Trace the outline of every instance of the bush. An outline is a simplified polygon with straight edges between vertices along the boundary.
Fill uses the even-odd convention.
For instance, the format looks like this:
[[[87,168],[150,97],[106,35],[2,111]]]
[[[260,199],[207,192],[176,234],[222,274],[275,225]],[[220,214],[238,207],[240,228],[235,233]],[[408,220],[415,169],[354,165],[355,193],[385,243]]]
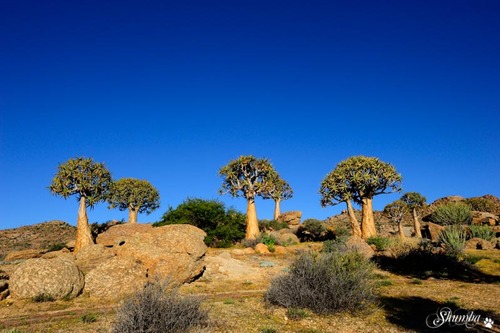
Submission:
[[[91,323],[97,322],[98,320],[98,316],[97,314],[89,313],[87,314],[86,314],[81,317],[81,321],[86,324]]]
[[[191,297],[181,297],[178,293],[177,289],[166,290],[167,283],[154,282],[146,285],[144,289],[138,292],[124,303],[122,307],[118,310],[116,321],[112,330],[113,333],[129,333],[144,332],[153,333],[176,332],[187,332],[191,330],[195,331],[207,325],[208,321],[208,316],[207,312],[201,309],[201,300]]]
[[[268,248],[270,252],[274,252],[275,246],[277,242],[274,236],[273,236],[269,234],[265,234],[260,238],[260,242],[266,245]]]
[[[317,313],[330,313],[345,310],[352,311],[363,310],[375,301],[374,285],[372,281],[374,265],[355,252],[332,252],[315,255],[308,253],[304,253],[298,257],[292,265],[288,274],[273,279],[265,297],[268,302],[289,308],[307,308]]]
[[[465,247],[466,237],[466,230],[462,226],[456,225],[452,225],[454,226],[449,226],[440,233],[440,241],[445,245],[445,249],[447,254],[453,257],[457,257],[462,254]]]
[[[44,293],[42,293],[37,295],[32,298],[32,301],[38,303],[48,302],[52,302],[56,300],[55,299],[52,295]]]
[[[227,209],[223,203],[217,200],[189,199],[180,204],[175,210],[171,206],[168,210],[162,217],[160,221],[153,224],[155,227],[171,224],[191,224],[203,230],[207,233],[205,240],[206,245],[212,247],[229,247],[244,238],[246,229],[246,216],[233,209]]]
[[[386,237],[376,236],[372,236],[367,239],[367,243],[370,245],[375,245],[378,251],[384,251],[390,246],[391,242],[391,240],[390,239]]]
[[[495,237],[495,234],[491,228],[487,226],[475,225],[470,225],[469,228],[470,234],[470,238],[480,238],[488,241],[492,241]]]
[[[323,241],[331,239],[335,239],[335,233],[331,229],[327,227],[326,223],[316,219],[306,219],[299,227],[297,231],[297,237],[302,241]]]
[[[479,197],[475,197],[477,198],[470,198],[465,200],[465,202],[469,207],[471,210],[476,211],[494,213],[496,212],[496,208],[495,204],[491,201],[485,198]]]
[[[56,243],[52,245],[48,248],[47,252],[59,251],[60,250],[64,249],[66,246],[66,244],[64,243]]]
[[[432,222],[443,225],[453,225],[470,224],[472,220],[472,214],[470,209],[468,205],[460,202],[453,202],[440,206],[432,213],[430,218]]]
[[[288,228],[288,224],[285,222],[280,222],[276,220],[270,220],[264,219],[258,221],[259,226],[259,230],[262,232],[269,230],[279,230],[283,229]]]

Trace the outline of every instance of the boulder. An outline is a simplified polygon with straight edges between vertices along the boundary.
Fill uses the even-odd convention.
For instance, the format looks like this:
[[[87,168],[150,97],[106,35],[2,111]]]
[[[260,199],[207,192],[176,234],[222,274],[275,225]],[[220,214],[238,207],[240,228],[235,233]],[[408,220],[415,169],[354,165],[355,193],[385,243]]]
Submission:
[[[268,245],[262,244],[264,243],[260,243],[255,246],[255,253],[258,254],[270,254],[270,252],[267,246]]]
[[[495,248],[495,245],[488,241],[480,238],[473,238],[466,241],[465,246],[466,249],[473,249],[486,250],[490,250]]]
[[[445,227],[431,222],[428,222],[426,226],[424,226],[422,235],[427,238],[431,240],[433,242],[438,242],[439,240],[440,233],[445,229]]]
[[[20,260],[25,260],[35,258],[39,258],[46,252],[45,250],[35,249],[25,249],[27,250],[22,250],[14,251],[10,252],[4,259],[3,261],[8,262],[10,262]]]
[[[274,231],[270,233],[271,236],[275,238],[278,244],[286,246],[300,243],[299,239],[295,234],[291,233],[282,233],[278,231]]]
[[[188,224],[167,225],[159,227],[143,224],[123,224],[113,226],[97,237],[97,244],[110,247],[118,258],[130,258],[143,265],[147,268],[149,276],[162,279],[169,278],[172,284],[180,284],[192,281],[204,272],[204,258],[207,248],[204,242],[206,234],[203,230]]]
[[[283,246],[277,245],[276,244],[274,254],[279,255],[284,255],[288,253],[287,249]]]
[[[129,295],[142,288],[148,280],[148,270],[145,266],[131,258],[122,258],[114,257],[101,263],[89,272],[85,277],[85,287],[84,292],[90,296],[109,299],[114,299]]]
[[[39,258],[29,259],[19,265],[10,277],[9,284],[10,295],[14,298],[24,299],[36,297],[43,294],[48,295],[55,299],[71,298],[75,297],[80,293],[84,286],[84,277],[81,271],[77,267],[74,262],[64,258],[45,259]]]
[[[56,251],[52,251],[44,253],[40,258],[49,259],[60,257],[65,257],[69,259],[73,259],[73,257],[69,250],[70,249],[64,248],[62,250]]]
[[[375,252],[371,246],[364,240],[361,237],[357,236],[350,236],[347,240],[345,244],[347,249],[356,251],[365,257],[365,258],[370,259],[375,253]]]
[[[75,256],[76,261],[75,262],[78,268],[85,274],[89,273],[92,269],[116,256],[112,249],[106,247],[100,244],[96,244],[82,248]]]
[[[496,225],[498,221],[498,216],[495,215],[491,213],[485,212],[472,211],[472,224],[482,225],[485,224],[492,226]]]
[[[297,226],[300,224],[301,220],[302,212],[300,211],[289,211],[291,212],[286,212],[278,216],[277,221],[280,222],[284,222],[292,226]]]

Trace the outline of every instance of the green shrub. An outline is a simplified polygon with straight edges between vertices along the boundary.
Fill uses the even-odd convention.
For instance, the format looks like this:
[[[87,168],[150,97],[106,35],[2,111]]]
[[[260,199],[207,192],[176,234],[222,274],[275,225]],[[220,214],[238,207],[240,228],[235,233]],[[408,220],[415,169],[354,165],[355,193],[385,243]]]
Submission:
[[[372,236],[367,239],[367,243],[371,245],[375,245],[378,251],[384,251],[390,246],[391,242],[391,241],[389,238],[380,236]]]
[[[203,230],[207,233],[205,240],[206,246],[215,247],[229,247],[244,238],[246,229],[246,218],[244,214],[240,213],[233,209],[227,209],[223,203],[217,200],[207,200],[195,198],[193,199],[189,198],[174,209],[171,206],[168,210],[162,217],[160,221],[153,224],[155,227],[171,224],[191,224]]]
[[[479,197],[475,197],[477,198],[470,198],[465,200],[465,202],[469,207],[471,210],[476,211],[494,213],[496,212],[496,208],[495,204],[491,201],[485,198]]]
[[[112,333],[127,333],[144,332],[153,333],[176,332],[185,332],[194,331],[208,325],[208,315],[206,311],[201,309],[201,303],[200,299],[192,297],[181,297],[176,289],[168,290],[166,288],[167,284],[156,282],[147,285],[124,303],[118,311],[115,323],[112,329]]]
[[[467,234],[465,228],[459,225],[452,225],[454,226],[449,226],[444,229],[440,234],[440,241],[445,245],[445,249],[447,254],[453,257],[457,257],[462,254],[465,247],[466,237]]]
[[[309,315],[307,311],[303,309],[295,308],[292,307],[287,309],[287,317],[292,320],[298,320],[303,319],[309,317]]]
[[[266,245],[268,248],[270,252],[274,252],[275,246],[277,241],[276,241],[275,237],[269,234],[263,234],[261,238],[260,237],[260,242]]]
[[[89,313],[90,314],[86,314],[81,317],[81,321],[84,323],[88,324],[89,323],[93,323],[98,321],[98,316],[97,314]]]
[[[332,252],[315,255],[308,253],[303,253],[292,263],[289,273],[273,279],[265,297],[268,302],[289,308],[306,308],[318,313],[330,313],[345,310],[352,311],[363,310],[375,301],[374,284],[372,280],[374,266],[359,254],[355,252]]]
[[[52,245],[48,248],[47,252],[59,251],[60,250],[64,249],[66,246],[66,244],[64,243],[56,243]]]
[[[276,220],[270,220],[264,219],[258,221],[259,226],[259,230],[262,232],[269,230],[279,230],[283,229],[288,228],[288,224],[285,222],[280,222]]]
[[[470,224],[472,220],[472,214],[470,209],[468,205],[464,203],[458,202],[452,202],[438,207],[431,215],[430,219],[435,223],[443,225],[455,225]]]
[[[470,234],[470,238],[480,238],[488,241],[492,241],[495,237],[495,233],[494,232],[491,228],[487,226],[475,225],[470,225],[469,228]]]
[[[33,297],[32,300],[34,302],[40,303],[45,302],[51,302],[55,301],[55,299],[52,295],[44,293],[42,293]]]
[[[335,238],[335,234],[333,230],[327,227],[326,223],[322,221],[315,219],[306,219],[299,227],[297,231],[297,237],[302,241],[323,241]]]

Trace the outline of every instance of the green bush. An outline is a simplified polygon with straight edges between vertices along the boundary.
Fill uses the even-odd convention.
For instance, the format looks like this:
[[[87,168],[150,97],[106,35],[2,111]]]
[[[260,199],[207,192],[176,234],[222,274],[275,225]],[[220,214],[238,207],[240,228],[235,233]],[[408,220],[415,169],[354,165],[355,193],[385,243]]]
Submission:
[[[355,252],[333,252],[314,255],[310,253],[302,253],[292,264],[288,273],[272,280],[270,287],[266,293],[266,300],[272,304],[283,306],[287,308],[306,308],[318,313],[331,313],[344,310],[356,311],[365,309],[375,301],[376,297],[374,292],[373,273],[374,265]]]
[[[445,249],[447,254],[453,257],[457,257],[463,253],[465,246],[466,239],[467,233],[463,226],[457,225],[452,225],[454,226],[449,226],[444,229],[440,234],[440,241],[445,245]]]
[[[56,300],[55,299],[52,295],[44,293],[42,293],[37,295],[32,298],[32,301],[38,303],[48,302],[52,302]]]
[[[260,237],[260,242],[266,245],[268,248],[270,252],[274,252],[275,246],[277,242],[274,236],[273,236],[269,234],[263,234],[261,238]]]
[[[129,333],[144,332],[153,333],[176,332],[187,332],[191,331],[196,332],[200,329],[208,325],[208,315],[206,311],[201,309],[201,303],[200,299],[192,297],[181,297],[176,289],[167,290],[167,284],[158,282],[154,282],[147,285],[124,303],[118,311],[115,323],[112,329],[112,333]]]
[[[163,215],[160,221],[153,224],[155,227],[171,224],[191,224],[203,230],[207,233],[205,240],[206,246],[215,247],[229,247],[244,238],[246,227],[246,219],[245,215],[233,209],[227,209],[223,203],[217,200],[205,200],[197,198],[192,199],[190,197],[174,209],[170,207],[167,212]]]
[[[66,246],[66,244],[64,243],[56,243],[52,245],[48,248],[47,252],[59,251],[60,250],[64,249]]]
[[[326,224],[322,221],[315,219],[306,219],[299,227],[297,231],[297,236],[302,242],[313,241],[323,241],[331,239],[335,239],[335,233],[332,229],[328,228]]]
[[[270,220],[264,219],[258,221],[259,226],[259,230],[262,232],[269,230],[279,230],[283,229],[288,228],[288,224],[285,222],[280,222],[276,220]]]
[[[375,245],[378,251],[384,251],[390,246],[391,242],[391,241],[389,238],[380,236],[372,236],[367,239],[367,243],[371,245]]]
[[[443,225],[455,225],[470,224],[472,220],[472,214],[470,209],[468,205],[464,203],[458,202],[453,202],[440,206],[432,213],[430,218],[432,222]]]
[[[87,313],[89,314],[85,314],[81,317],[81,321],[86,324],[91,323],[97,322],[98,320],[98,315],[93,313]]]
[[[491,201],[485,198],[479,197],[475,197],[477,198],[470,198],[465,200],[465,203],[469,206],[471,210],[476,211],[494,213],[496,212],[496,208],[495,204]]]
[[[469,228],[470,234],[470,238],[480,238],[488,241],[492,241],[495,237],[495,233],[494,232],[491,228],[487,226],[475,225],[470,225]]]

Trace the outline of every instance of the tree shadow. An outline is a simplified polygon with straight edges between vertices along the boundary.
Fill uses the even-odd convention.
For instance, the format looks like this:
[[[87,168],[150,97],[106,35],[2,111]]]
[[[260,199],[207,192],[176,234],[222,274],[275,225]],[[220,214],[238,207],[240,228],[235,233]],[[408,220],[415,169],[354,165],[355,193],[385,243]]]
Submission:
[[[484,273],[472,265],[464,261],[460,261],[455,258],[445,254],[435,253],[426,250],[416,249],[396,258],[382,255],[377,256],[372,259],[382,270],[386,270],[399,275],[404,275],[424,279],[431,277],[439,279],[444,279],[475,283],[500,283],[500,277]]]
[[[494,323],[493,329],[500,323],[500,317],[494,312],[475,309],[458,308],[454,303],[441,303],[433,300],[420,297],[404,297],[400,298],[392,297],[382,297],[380,301],[383,308],[386,314],[386,319],[390,322],[401,327],[419,332],[495,332],[496,330],[489,329],[485,326],[484,322],[486,318],[492,319]],[[465,325],[458,325],[454,322],[438,320],[433,322],[433,320],[446,318],[446,315],[451,312],[453,315],[462,316],[470,315],[470,321],[467,328]]]

